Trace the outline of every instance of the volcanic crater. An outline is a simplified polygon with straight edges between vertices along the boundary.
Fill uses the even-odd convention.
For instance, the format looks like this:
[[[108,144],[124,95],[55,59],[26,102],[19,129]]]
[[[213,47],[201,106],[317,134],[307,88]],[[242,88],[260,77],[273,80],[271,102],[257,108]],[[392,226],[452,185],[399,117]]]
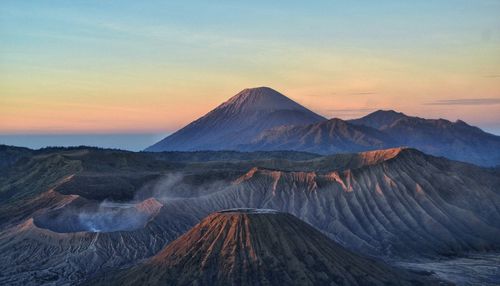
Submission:
[[[33,223],[38,227],[61,233],[88,232],[103,232],[130,231],[140,229],[146,226],[148,222],[155,218],[162,206],[162,204],[155,199],[151,198],[138,203],[99,202],[83,200],[77,200],[63,207],[40,214],[34,217]]]

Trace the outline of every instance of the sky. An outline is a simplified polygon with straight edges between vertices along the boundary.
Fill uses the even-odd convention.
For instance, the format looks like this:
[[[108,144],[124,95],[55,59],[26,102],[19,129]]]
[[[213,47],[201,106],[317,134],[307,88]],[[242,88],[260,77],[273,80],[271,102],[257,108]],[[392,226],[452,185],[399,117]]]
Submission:
[[[0,7],[0,136],[81,134],[168,134],[209,111],[246,87],[270,86],[323,116],[348,119],[362,116],[378,109],[393,109],[407,114],[430,118],[460,119],[500,135],[500,0],[449,1],[157,1],[18,1],[2,0]]]

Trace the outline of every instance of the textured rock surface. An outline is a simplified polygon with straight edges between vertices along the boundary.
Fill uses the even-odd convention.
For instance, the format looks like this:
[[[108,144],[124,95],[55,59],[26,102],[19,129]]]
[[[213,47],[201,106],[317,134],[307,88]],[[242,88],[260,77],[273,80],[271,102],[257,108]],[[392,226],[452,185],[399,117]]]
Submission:
[[[435,273],[437,277],[450,281],[458,285],[471,285],[494,286],[499,285],[500,277],[500,253],[473,253],[473,254],[450,258],[446,259],[434,260],[404,261],[396,263],[398,265],[414,271],[423,271]]]
[[[168,242],[174,239],[193,224],[183,225],[182,221],[177,221],[173,223],[158,218],[151,221],[143,228],[131,231],[99,232],[81,232],[61,233],[38,227],[31,218],[23,223],[7,229],[0,232],[0,285],[38,285],[47,283],[64,284],[73,284],[81,282],[101,271],[107,271],[155,254]]]
[[[201,221],[201,222],[146,262],[130,269],[126,269],[106,276],[97,282],[92,280],[91,285],[277,285],[438,285],[434,281],[390,267],[380,262],[364,258],[346,250],[309,225],[301,221],[292,215],[268,210],[263,211],[246,209],[242,210],[237,209],[214,213]]]
[[[17,162],[0,175],[0,192],[5,192],[5,198],[0,203],[0,244],[0,285],[74,284],[102,273],[135,264],[155,254],[210,213],[223,209],[247,207],[273,209],[294,214],[349,250],[386,259],[430,259],[479,251],[494,251],[500,249],[500,212],[500,171],[433,157],[411,149],[394,149],[320,157],[315,156],[306,160],[299,154],[300,160],[262,158],[259,153],[254,161],[251,154],[244,155],[245,160],[220,161],[218,156],[239,158],[243,155],[226,153],[221,154],[195,153],[193,163],[174,154],[136,153],[106,150],[76,148],[48,150]],[[142,211],[155,211],[155,215],[142,227],[129,231],[60,233],[52,231],[50,225],[36,225],[37,219],[69,210],[84,210],[102,204],[115,207],[133,205]],[[107,189],[115,181],[126,187],[126,196],[117,196],[131,201],[109,203],[109,199],[115,199],[115,189]],[[213,159],[201,161],[199,156]],[[159,208],[152,196],[163,206]]]
[[[173,212],[186,211],[201,218],[214,210],[236,207],[271,208],[291,213],[311,224],[348,248],[378,256],[453,255],[460,252],[493,250],[500,248],[500,177],[495,173],[470,165],[433,157],[411,149],[403,149],[393,158],[394,151],[389,152],[388,159],[375,164],[358,168],[319,174],[315,172],[287,172],[255,168],[235,181],[230,188],[205,197],[166,202],[166,208]]]

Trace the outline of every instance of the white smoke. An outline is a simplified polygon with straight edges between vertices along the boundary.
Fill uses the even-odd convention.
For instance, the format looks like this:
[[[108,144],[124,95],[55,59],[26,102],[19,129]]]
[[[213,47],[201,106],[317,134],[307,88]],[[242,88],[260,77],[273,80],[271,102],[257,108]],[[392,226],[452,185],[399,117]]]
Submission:
[[[118,202],[105,200],[101,202],[86,202],[83,206],[80,204],[71,204],[63,208],[46,215],[38,220],[39,223],[54,231],[61,232],[76,232],[80,231],[99,232],[130,231],[142,228],[147,224],[152,217],[152,213],[143,209],[139,209],[137,205],[148,199],[153,198],[162,203],[173,200],[191,199],[206,196],[225,189],[229,185],[227,181],[215,180],[199,181],[200,178],[192,177],[188,177],[181,173],[168,173],[159,179],[144,186],[137,192],[133,200],[126,202]]]
[[[137,193],[134,200],[138,201],[153,197],[159,201],[164,202],[173,199],[180,199],[200,197],[212,194],[225,189],[229,185],[227,181],[219,180],[215,180],[207,182],[195,184],[196,183],[189,183],[186,175],[181,173],[167,173],[158,180],[145,186],[139,191]]]
[[[97,209],[87,211],[85,210],[78,213],[78,221],[83,228],[89,231],[96,232],[126,231],[138,229],[144,227],[152,214],[139,211],[135,206],[128,203],[123,204],[117,203],[102,202]]]

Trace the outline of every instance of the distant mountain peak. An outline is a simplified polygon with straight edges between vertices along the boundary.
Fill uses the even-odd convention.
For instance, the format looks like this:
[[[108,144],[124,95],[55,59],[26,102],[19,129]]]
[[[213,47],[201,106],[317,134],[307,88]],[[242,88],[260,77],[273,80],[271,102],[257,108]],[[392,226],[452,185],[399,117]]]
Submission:
[[[472,126],[470,125],[466,122],[460,119],[457,119],[455,122],[455,124],[466,126]]]
[[[403,115],[407,116],[402,112],[398,112],[394,110],[390,109],[386,110],[380,109],[376,111],[371,113],[372,114],[394,114]]]
[[[261,87],[245,88],[232,98],[244,95],[254,94],[255,95],[263,95],[276,94],[283,95],[274,89],[266,86],[259,86]]]
[[[305,125],[325,120],[325,118],[313,112],[270,87],[256,87],[243,90],[202,117],[194,121],[163,140],[146,149],[146,151],[185,151],[208,150],[234,150],[241,144],[248,143],[264,130],[285,125]]]
[[[350,120],[348,122],[358,125],[363,125],[378,129],[380,129],[395,122],[396,121],[405,118],[411,118],[404,113],[391,110],[378,110],[358,119]]]
[[[403,145],[418,149],[431,155],[444,156],[451,159],[463,161],[486,166],[496,166],[500,161],[500,137],[486,132],[477,127],[472,126],[461,120],[451,121],[443,118],[435,119],[428,119],[415,116],[408,116],[402,113],[396,112],[391,110],[387,111],[380,110],[357,119],[347,121],[352,124],[376,129],[384,133],[386,138],[390,138],[394,145]]]
[[[243,90],[218,107],[216,110],[227,108],[237,109],[239,112],[261,110],[275,110],[279,109],[298,110],[306,110],[305,108],[295,102],[279,92],[269,87],[258,87],[254,88],[247,88]]]
[[[320,124],[348,124],[345,120],[338,118],[334,117],[336,118],[331,118],[326,121],[319,123]]]

